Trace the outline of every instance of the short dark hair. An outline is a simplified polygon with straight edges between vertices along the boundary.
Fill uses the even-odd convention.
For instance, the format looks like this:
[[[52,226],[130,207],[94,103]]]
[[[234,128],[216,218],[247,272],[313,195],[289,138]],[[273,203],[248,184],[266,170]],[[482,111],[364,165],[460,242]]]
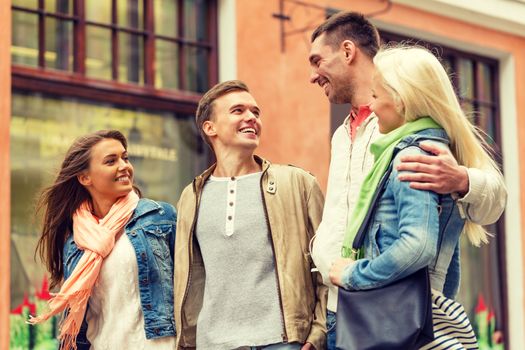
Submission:
[[[220,97],[231,92],[238,91],[244,91],[249,92],[247,85],[243,82],[239,80],[230,80],[218,84],[214,86],[203,95],[199,102],[196,113],[195,120],[198,130],[203,140],[211,146],[208,139],[203,130],[202,127],[205,121],[211,120],[213,113],[213,102]]]
[[[369,58],[373,58],[379,50],[380,42],[379,34],[377,28],[367,20],[363,14],[356,12],[340,12],[331,16],[312,33],[311,42],[320,36],[326,33],[325,43],[333,48],[339,46],[344,40],[351,39]]]

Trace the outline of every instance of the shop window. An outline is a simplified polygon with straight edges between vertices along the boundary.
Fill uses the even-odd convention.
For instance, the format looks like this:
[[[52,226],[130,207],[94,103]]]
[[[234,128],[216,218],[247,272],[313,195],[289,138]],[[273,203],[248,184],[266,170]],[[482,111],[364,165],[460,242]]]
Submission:
[[[11,326],[11,349],[57,349],[55,338],[57,319],[35,326],[30,326],[25,323],[28,313],[40,312],[44,309],[49,293],[45,269],[38,259],[34,260],[35,247],[39,234],[39,223],[34,214],[35,200],[42,189],[51,184],[67,149],[77,136],[102,129],[118,129],[128,138],[130,159],[135,169],[135,182],[142,191],[144,196],[176,205],[182,189],[200,172],[207,166],[208,158],[202,143],[197,141],[193,117],[170,112],[123,107],[74,98],[63,98],[45,94],[14,90],[12,97],[11,140]]]

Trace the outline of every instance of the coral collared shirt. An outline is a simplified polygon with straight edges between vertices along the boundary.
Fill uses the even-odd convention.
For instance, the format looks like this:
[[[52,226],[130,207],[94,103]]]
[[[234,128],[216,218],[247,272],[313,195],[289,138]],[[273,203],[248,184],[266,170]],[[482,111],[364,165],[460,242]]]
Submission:
[[[372,112],[371,108],[370,110],[370,105],[363,105],[358,107],[357,114],[354,109],[351,109],[350,114],[350,129],[351,139],[354,140],[356,135],[357,129],[368,117]]]

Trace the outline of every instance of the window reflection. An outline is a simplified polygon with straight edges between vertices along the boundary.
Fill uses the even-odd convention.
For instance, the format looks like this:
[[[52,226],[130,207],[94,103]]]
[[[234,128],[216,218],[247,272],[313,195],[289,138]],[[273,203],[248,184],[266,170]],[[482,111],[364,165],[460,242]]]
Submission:
[[[86,75],[89,77],[110,80],[112,77],[112,73],[111,69],[112,65],[111,56],[111,31],[107,29],[93,26],[88,26],[86,31],[87,39],[86,51],[87,55],[86,64]]]
[[[132,34],[128,34],[123,32],[119,34],[119,50],[120,54],[119,59],[119,81],[137,83],[143,83],[144,79],[144,68],[143,51],[144,41],[142,36]]]
[[[71,71],[73,66],[73,56],[72,52],[73,48],[72,31],[73,26],[72,21],[59,20],[52,18],[48,18],[45,20],[46,26],[46,32],[47,34],[45,38],[46,44],[46,50],[45,55],[46,67],[62,70],[67,70]]]
[[[12,30],[12,46],[11,51],[13,64],[19,64],[34,67],[38,67],[38,36],[36,35],[38,26],[38,18],[36,14],[14,11],[12,16],[13,26],[16,30]]]
[[[155,33],[159,35],[170,37],[177,37],[178,19],[177,7],[174,0],[155,0],[154,5]]]
[[[161,40],[156,40],[155,44],[156,48],[155,52],[157,65],[156,64],[155,86],[160,89],[176,89],[180,88],[179,81],[179,75],[178,71],[179,63],[179,46],[169,41]]]
[[[12,95],[11,144],[11,252],[11,311],[25,303],[24,296],[31,303],[35,303],[45,280],[45,271],[41,263],[33,259],[39,233],[34,211],[35,198],[40,191],[51,183],[67,149],[75,138],[83,134],[101,129],[118,129],[128,137],[130,158],[135,168],[135,181],[146,197],[171,203],[175,205],[183,188],[201,171],[206,167],[208,156],[198,138],[192,117],[166,112],[124,108],[70,98],[61,98],[35,93],[27,93],[15,90]],[[12,322],[11,335],[14,340],[26,341],[24,336],[14,336],[16,332],[25,330],[25,323]]]

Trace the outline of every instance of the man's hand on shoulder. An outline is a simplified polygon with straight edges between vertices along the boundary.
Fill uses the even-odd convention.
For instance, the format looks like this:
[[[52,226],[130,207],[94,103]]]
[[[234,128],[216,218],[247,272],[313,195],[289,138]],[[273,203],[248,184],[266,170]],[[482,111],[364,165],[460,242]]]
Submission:
[[[449,149],[443,148],[431,142],[422,142],[419,147],[434,155],[406,155],[401,157],[401,162],[397,167],[397,171],[410,171],[413,173],[403,173],[398,176],[400,181],[409,181],[411,188],[423,190],[430,190],[442,194],[456,193],[463,197],[469,190],[469,181],[467,169],[466,167],[459,165]]]

